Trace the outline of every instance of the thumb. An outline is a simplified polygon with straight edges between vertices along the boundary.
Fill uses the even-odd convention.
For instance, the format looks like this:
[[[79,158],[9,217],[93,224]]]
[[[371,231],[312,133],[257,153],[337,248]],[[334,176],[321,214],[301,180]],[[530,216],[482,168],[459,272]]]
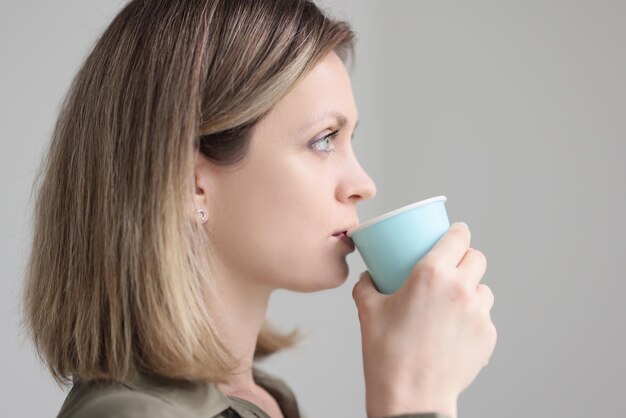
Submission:
[[[383,296],[376,288],[371,276],[367,270],[360,274],[360,278],[355,285],[352,292],[352,296],[358,308],[364,305],[369,305],[373,299],[379,298]]]

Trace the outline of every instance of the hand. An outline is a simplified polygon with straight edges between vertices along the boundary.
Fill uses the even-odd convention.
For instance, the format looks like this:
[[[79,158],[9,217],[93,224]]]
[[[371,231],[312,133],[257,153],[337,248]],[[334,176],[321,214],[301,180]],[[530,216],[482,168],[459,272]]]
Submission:
[[[351,293],[357,306],[361,329],[368,418],[376,418],[404,413],[437,412],[457,417],[456,405],[459,394],[469,386],[483,367],[487,365],[495,347],[497,336],[490,314],[494,301],[493,293],[486,285],[478,283],[486,271],[486,258],[482,253],[470,247],[471,233],[465,224],[455,223],[430,251],[418,262],[401,288],[391,295],[380,294],[375,288],[369,273],[364,272]]]

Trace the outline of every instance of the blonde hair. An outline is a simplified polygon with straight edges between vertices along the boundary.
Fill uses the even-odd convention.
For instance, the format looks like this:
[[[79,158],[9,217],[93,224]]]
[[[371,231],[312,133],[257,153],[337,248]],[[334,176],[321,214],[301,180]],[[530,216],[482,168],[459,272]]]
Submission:
[[[27,267],[24,297],[25,323],[38,352],[59,384],[92,379],[123,380],[140,371],[171,378],[199,381],[224,381],[237,362],[220,341],[208,309],[210,303],[216,303],[211,277],[210,237],[199,222],[193,206],[195,156],[200,152],[217,164],[231,165],[245,156],[252,128],[322,57],[335,50],[345,61],[347,52],[353,53],[354,34],[347,23],[327,18],[313,2],[289,0],[204,0],[164,1],[133,0],[122,9],[99,39],[75,77],[64,100],[46,156],[35,184],[34,228],[32,249]],[[283,336],[266,323],[258,337],[255,359],[294,345],[298,332]]]

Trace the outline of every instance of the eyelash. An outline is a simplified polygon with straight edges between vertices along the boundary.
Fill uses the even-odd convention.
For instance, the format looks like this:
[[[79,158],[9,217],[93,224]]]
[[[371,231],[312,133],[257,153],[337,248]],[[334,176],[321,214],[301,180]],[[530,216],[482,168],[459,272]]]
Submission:
[[[339,132],[339,130],[336,130],[317,140],[312,143],[312,147],[314,148],[317,144],[327,140],[327,139],[334,140],[334,138]],[[330,149],[332,150],[317,150],[325,153],[334,154],[336,153],[335,149]]]

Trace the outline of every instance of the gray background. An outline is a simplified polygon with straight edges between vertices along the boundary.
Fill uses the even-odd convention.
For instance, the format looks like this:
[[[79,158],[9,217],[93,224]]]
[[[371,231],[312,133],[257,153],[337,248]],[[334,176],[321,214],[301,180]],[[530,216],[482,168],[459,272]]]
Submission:
[[[459,417],[562,417],[613,416],[622,412],[625,381],[624,272],[626,228],[626,1],[376,1],[338,0],[325,2],[334,15],[349,20],[359,35],[353,85],[361,120],[354,142],[355,152],[378,186],[378,196],[358,209],[362,220],[427,197],[445,194],[450,221],[467,221],[473,233],[472,246],[486,253],[489,265],[483,281],[491,287],[497,300],[491,314],[500,336],[491,362],[459,399]],[[0,183],[3,203],[0,207],[1,238],[0,323],[3,339],[0,359],[2,416],[54,417],[65,396],[42,367],[19,326],[22,277],[30,243],[30,188],[43,151],[49,139],[61,100],[82,60],[124,2],[119,0],[80,0],[2,2],[0,8],[0,136],[2,141]],[[269,315],[285,331],[297,326],[310,335],[298,348],[269,359],[260,366],[280,375],[291,385],[308,417],[361,417],[365,415],[359,325],[350,290],[365,266],[356,252],[347,257],[352,269],[347,283],[338,289],[314,294],[275,293]]]

